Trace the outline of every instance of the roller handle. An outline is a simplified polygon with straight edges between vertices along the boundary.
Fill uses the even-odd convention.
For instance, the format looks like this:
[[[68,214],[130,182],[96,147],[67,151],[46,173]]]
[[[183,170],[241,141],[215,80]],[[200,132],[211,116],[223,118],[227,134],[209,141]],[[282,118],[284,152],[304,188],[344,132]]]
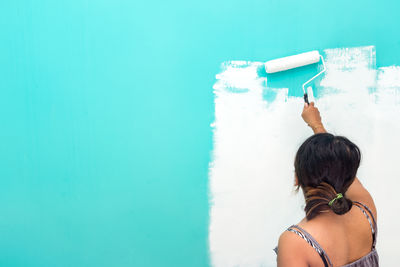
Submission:
[[[304,95],[304,99],[305,103],[307,103],[309,106],[308,95],[306,92]]]

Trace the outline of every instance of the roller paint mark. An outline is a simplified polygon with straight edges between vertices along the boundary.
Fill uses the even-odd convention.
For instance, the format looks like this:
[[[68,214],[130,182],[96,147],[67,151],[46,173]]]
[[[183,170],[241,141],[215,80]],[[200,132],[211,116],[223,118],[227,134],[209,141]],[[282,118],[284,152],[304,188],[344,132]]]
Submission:
[[[302,193],[293,194],[294,169],[293,162],[295,153],[300,144],[313,133],[302,120],[300,116],[303,106],[301,93],[295,96],[286,88],[274,88],[270,83],[268,75],[262,75],[262,62],[232,61],[223,63],[221,72],[216,75],[217,80],[214,86],[215,101],[214,144],[213,155],[209,173],[210,185],[210,204],[209,246],[212,266],[217,267],[243,266],[247,267],[276,266],[276,256],[272,250],[277,243],[279,235],[289,226],[300,221],[304,217]],[[346,136],[360,147],[363,156],[358,176],[374,197],[379,213],[379,231],[377,247],[382,266],[394,266],[396,257],[396,245],[400,237],[400,233],[392,230],[396,228],[399,216],[392,212],[398,209],[396,197],[400,182],[397,165],[400,130],[400,67],[395,66],[375,68],[375,47],[369,46],[353,48],[329,49],[322,52],[326,60],[327,72],[314,90],[316,105],[319,109],[327,130],[333,134]]]

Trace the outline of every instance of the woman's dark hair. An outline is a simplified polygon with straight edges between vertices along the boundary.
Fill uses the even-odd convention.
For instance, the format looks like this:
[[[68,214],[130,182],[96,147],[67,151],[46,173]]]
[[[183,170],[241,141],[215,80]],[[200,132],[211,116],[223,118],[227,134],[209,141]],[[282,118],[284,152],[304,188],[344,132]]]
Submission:
[[[354,180],[361,160],[361,153],[358,147],[344,136],[335,136],[329,133],[319,133],[308,138],[299,148],[296,154],[294,163],[295,173],[298,179],[299,186],[303,189],[306,203],[305,210],[307,219],[310,220],[316,216],[321,212],[331,209],[337,214],[341,215],[349,211],[352,205],[352,201],[347,198],[345,194],[347,190]],[[344,196],[335,200],[330,207],[329,202],[335,198],[339,192]]]

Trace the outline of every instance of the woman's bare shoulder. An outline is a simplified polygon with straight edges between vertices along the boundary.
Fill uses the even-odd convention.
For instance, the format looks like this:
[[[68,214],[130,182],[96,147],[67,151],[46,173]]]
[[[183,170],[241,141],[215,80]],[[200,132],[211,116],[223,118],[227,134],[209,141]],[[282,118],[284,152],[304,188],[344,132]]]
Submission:
[[[364,187],[358,178],[356,177],[354,181],[350,186],[346,193],[345,192],[346,197],[353,201],[356,201],[361,203],[367,206],[372,212],[376,220],[377,218],[377,210],[373,199],[371,195],[368,190]]]
[[[284,231],[280,236],[278,244],[278,252],[277,263],[278,267],[293,266],[297,266],[301,267],[304,266],[308,266],[305,250],[306,246],[304,246],[304,240],[294,233],[289,231]]]

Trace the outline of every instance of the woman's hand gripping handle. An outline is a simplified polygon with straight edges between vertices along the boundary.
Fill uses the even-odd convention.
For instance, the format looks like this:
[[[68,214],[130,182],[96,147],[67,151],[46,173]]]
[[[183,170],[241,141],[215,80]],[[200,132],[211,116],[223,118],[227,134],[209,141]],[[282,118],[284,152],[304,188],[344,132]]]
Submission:
[[[325,133],[327,132],[324,127],[322,123],[320,113],[318,109],[314,106],[314,102],[309,103],[311,104],[304,103],[304,107],[301,115],[304,121],[311,127],[314,132],[314,134],[321,133]]]

